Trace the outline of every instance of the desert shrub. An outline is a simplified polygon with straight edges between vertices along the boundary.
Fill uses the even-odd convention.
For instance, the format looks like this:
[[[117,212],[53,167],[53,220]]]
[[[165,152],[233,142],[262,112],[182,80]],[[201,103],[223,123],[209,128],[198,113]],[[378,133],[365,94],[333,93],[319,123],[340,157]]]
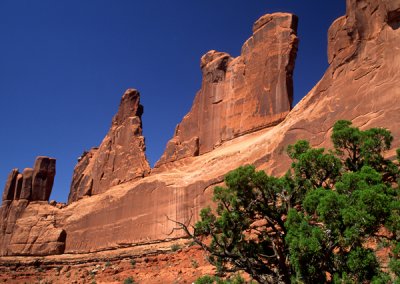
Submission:
[[[196,269],[197,267],[198,269],[199,265],[197,261],[193,259],[191,261],[191,266]]]
[[[129,277],[124,280],[124,284],[135,284],[136,283],[133,278],[134,277]]]
[[[264,171],[256,171],[255,166],[242,166],[225,176],[225,186],[214,188],[215,211],[208,207],[201,210],[200,219],[191,230],[182,223],[178,223],[194,241],[210,253],[208,259],[216,268],[219,274],[236,271],[245,271],[260,283],[369,283],[399,283],[400,267],[400,226],[399,163],[385,158],[383,153],[390,148],[393,138],[388,130],[380,128],[361,130],[353,126],[347,121],[339,121],[333,126],[332,142],[335,150],[329,152],[322,148],[312,148],[307,141],[302,140],[288,147],[288,154],[292,161],[292,165],[285,175],[279,178],[267,175]],[[371,238],[377,240],[378,245],[390,247],[392,252],[389,266],[391,273],[383,272],[373,249],[363,246]],[[205,276],[198,279],[196,283],[218,283],[219,278]],[[377,232],[383,227],[390,231],[390,236],[383,236]],[[397,150],[397,158],[400,159],[400,150]],[[205,238],[211,239],[211,243],[205,242]]]
[[[130,263],[133,268],[136,264],[136,260],[135,259],[131,259],[130,262]]]
[[[181,247],[180,245],[175,243],[176,244],[172,244],[171,246],[171,250],[174,252],[178,251]]]

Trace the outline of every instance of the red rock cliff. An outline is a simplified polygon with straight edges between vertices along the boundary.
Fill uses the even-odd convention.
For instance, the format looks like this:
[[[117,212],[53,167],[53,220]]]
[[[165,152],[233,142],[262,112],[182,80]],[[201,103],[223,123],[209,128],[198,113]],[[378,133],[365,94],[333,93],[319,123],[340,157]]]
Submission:
[[[252,132],[227,141],[215,149],[199,156],[173,161],[144,178],[130,181],[113,187],[100,194],[74,202],[63,209],[43,207],[30,203],[18,220],[17,224],[31,224],[38,212],[48,217],[39,220],[53,220],[58,228],[62,228],[66,231],[65,253],[86,253],[98,250],[122,247],[132,244],[153,242],[181,236],[181,232],[173,231],[175,224],[166,217],[184,222],[197,220],[198,212],[210,202],[210,193],[215,184],[221,183],[225,174],[241,165],[254,164],[260,169],[281,174],[291,165],[284,151],[287,146],[299,139],[309,139],[314,146],[330,146],[330,137],[332,125],[339,119],[350,119],[355,125],[365,128],[377,126],[389,128],[395,136],[394,147],[400,146],[400,130],[398,126],[400,119],[400,54],[397,49],[400,38],[400,0],[372,0],[368,1],[347,0],[347,15],[334,22],[329,31],[329,56],[330,66],[321,80],[279,125]],[[18,241],[28,247],[33,243],[31,239]],[[16,232],[10,226],[9,232]],[[41,238],[48,241],[52,238]]]
[[[203,77],[201,89],[196,96],[191,110],[176,128],[174,136],[168,143],[165,152],[156,165],[158,167],[163,164],[184,158],[206,153],[212,150],[223,142],[253,131],[270,126],[275,125],[283,120],[290,110],[293,96],[292,76],[296,57],[298,40],[296,35],[297,27],[297,17],[291,14],[278,13],[271,15],[267,14],[260,18],[253,26],[253,35],[243,44],[241,56],[234,58],[224,52],[210,51],[201,58],[201,68]]]
[[[108,133],[103,140],[99,148],[92,148],[89,152],[85,152],[80,158],[74,170],[68,201],[70,203],[83,197],[98,194],[107,190],[112,186],[148,175],[150,171],[150,167],[145,155],[145,142],[142,133],[142,124],[141,117],[143,113],[143,107],[140,103],[140,96],[138,91],[129,88],[123,95],[117,114],[113,118],[111,127]]]
[[[264,166],[279,174],[283,172],[289,163],[287,156],[280,150],[299,139],[309,139],[314,146],[331,147],[330,138],[333,124],[340,119],[346,119],[352,121],[354,125],[364,128],[377,127],[384,127],[390,130],[395,138],[392,148],[399,147],[400,131],[398,124],[400,120],[400,53],[398,48],[400,41],[400,0],[347,0],[347,11],[346,15],[336,20],[331,26],[328,33],[328,58],[330,66],[320,81],[310,92],[291,112],[286,119],[276,130],[272,155],[269,160]],[[395,155],[392,150],[388,155]]]
[[[189,220],[196,221],[198,211],[208,203],[211,190],[214,185],[222,181],[224,174],[243,164],[255,164],[257,168],[278,174],[284,173],[291,164],[285,153],[285,147],[299,139],[309,139],[314,146],[330,146],[331,127],[339,119],[349,119],[356,125],[363,128],[379,126],[389,128],[395,136],[394,147],[400,146],[400,131],[397,125],[400,120],[400,80],[400,54],[396,49],[400,40],[400,19],[397,15],[400,7],[399,1],[365,1],[347,0],[347,15],[334,22],[329,31],[329,56],[331,65],[319,83],[290,113],[280,124],[238,137],[225,142],[214,150],[198,156],[174,161],[156,171],[146,178],[114,188],[104,194],[78,202],[66,210],[71,215],[66,220],[66,229],[70,237],[66,243],[66,251],[78,251],[83,252],[101,248],[116,247],[129,243],[138,243],[166,239],[175,225],[165,217],[184,222]],[[225,55],[215,53],[218,59]],[[179,236],[179,232],[175,232],[172,236]]]
[[[55,176],[55,168],[56,160],[48,157],[38,157],[35,162],[34,169],[26,168],[21,175],[17,169],[13,169],[9,175],[3,193],[3,201],[0,210],[0,255],[40,255],[59,254],[64,252],[66,235],[65,231],[56,225],[52,211],[57,209],[48,205],[48,200],[50,196]]]

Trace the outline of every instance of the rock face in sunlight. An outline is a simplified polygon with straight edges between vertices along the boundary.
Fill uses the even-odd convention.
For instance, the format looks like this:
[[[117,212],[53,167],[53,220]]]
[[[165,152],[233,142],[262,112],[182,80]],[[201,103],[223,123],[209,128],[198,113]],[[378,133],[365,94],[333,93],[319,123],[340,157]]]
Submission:
[[[74,171],[68,202],[70,203],[79,199],[85,196],[89,196],[101,193],[118,184],[147,176],[150,171],[150,167],[145,155],[145,142],[142,133],[142,122],[141,117],[143,113],[143,107],[140,103],[140,95],[138,91],[133,89],[129,89],[123,94],[117,114],[113,118],[111,127],[108,133],[98,148],[92,148],[89,152],[85,152],[79,159]]]
[[[331,26],[328,33],[328,58],[330,66],[320,81],[302,101],[294,108],[285,121],[278,128],[280,133],[274,140],[274,150],[269,161],[265,166],[274,170],[273,172],[279,174],[287,167],[289,161],[286,155],[282,155],[279,150],[299,139],[309,139],[314,146],[331,147],[329,139],[334,122],[340,119],[346,119],[352,121],[354,125],[364,128],[377,127],[384,127],[390,130],[395,138],[393,148],[399,147],[400,129],[398,125],[400,118],[400,54],[399,50],[400,34],[400,0],[367,0],[363,1],[347,0],[347,15],[336,20]],[[394,150],[387,155],[394,155]]]
[[[347,0],[347,14],[334,22],[329,30],[328,54],[330,66],[320,81],[301,102],[289,112],[292,97],[291,76],[293,70],[297,39],[295,35],[296,18],[288,14],[265,15],[255,24],[253,36],[245,43],[240,58],[231,58],[228,54],[214,51],[208,52],[201,60],[203,79],[202,87],[196,97],[191,111],[183,118],[158,165],[148,176],[149,167],[144,155],[144,146],[140,117],[142,112],[137,91],[128,90],[114,119],[110,131],[98,149],[93,149],[83,155],[75,169],[68,206],[63,208],[49,205],[46,201],[32,201],[32,195],[42,200],[48,198],[47,190],[33,195],[36,169],[26,169],[21,175],[16,169],[11,172],[4,191],[0,225],[0,255],[28,254],[87,253],[103,250],[120,249],[139,244],[152,244],[183,236],[183,232],[175,230],[175,224],[170,219],[185,223],[198,221],[198,211],[209,203],[214,186],[221,184],[226,173],[242,165],[251,164],[270,173],[281,175],[287,170],[291,162],[285,153],[287,146],[300,139],[308,139],[313,146],[329,148],[332,125],[339,119],[351,120],[354,125],[362,128],[387,127],[394,135],[393,147],[400,147],[400,51],[400,0]],[[37,184],[46,190],[48,182],[44,177]],[[394,151],[386,154],[395,155]],[[91,198],[80,198],[87,195]]]
[[[0,209],[0,255],[40,255],[59,254],[64,252],[66,235],[65,231],[61,228],[57,228],[52,208],[47,204],[51,193],[56,171],[55,170],[56,160],[48,157],[38,157],[35,162],[33,169],[25,168],[21,175],[17,169],[13,169],[9,175],[4,189],[2,205]]]
[[[167,144],[165,152],[156,165],[157,168],[163,164],[184,158],[200,155],[211,151],[224,142],[247,133],[277,124],[282,121],[291,109],[293,94],[293,83],[292,78],[297,50],[297,17],[291,14],[278,13],[261,17],[253,26],[253,35],[243,44],[241,56],[234,58],[225,52],[210,51],[202,57],[200,65],[203,77],[201,89],[196,96],[191,110],[176,128],[174,136]]]
[[[25,168],[21,174],[18,169],[13,169],[9,174],[3,193],[3,202],[6,201],[18,200],[23,199],[29,201],[48,201],[51,193],[56,172],[56,160],[48,157],[41,156],[36,158],[34,168]]]

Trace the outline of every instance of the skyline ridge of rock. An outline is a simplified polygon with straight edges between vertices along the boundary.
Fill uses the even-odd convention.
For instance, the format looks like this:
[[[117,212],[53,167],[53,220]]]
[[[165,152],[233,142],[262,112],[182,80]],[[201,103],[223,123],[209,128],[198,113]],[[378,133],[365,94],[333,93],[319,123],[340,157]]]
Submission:
[[[25,168],[21,174],[17,168],[16,168],[11,171],[8,177],[3,193],[3,201],[10,201],[22,199],[29,201],[48,201],[50,197],[56,172],[56,159],[44,156],[39,156],[35,159],[34,168]]]
[[[85,196],[89,196],[101,193],[112,187],[121,183],[146,176],[150,173],[150,166],[145,155],[145,140],[142,134],[142,122],[141,117],[143,113],[143,107],[140,103],[140,95],[138,91],[134,89],[127,89],[122,97],[118,111],[112,120],[111,127],[109,131],[98,148],[92,148],[89,152],[85,152],[79,159],[74,171],[71,183],[70,191],[68,199],[68,204]]]
[[[2,205],[0,209],[0,255],[40,255],[59,254],[64,252],[66,235],[64,230],[56,226],[52,218],[48,219],[49,212],[47,207],[53,184],[56,171],[56,159],[44,156],[40,156],[36,158],[33,168],[25,168],[21,175],[18,169],[13,169],[9,175],[4,189]],[[25,222],[19,223],[20,219],[33,207],[37,207],[36,212],[27,214],[28,218]],[[37,218],[36,222],[32,222],[31,218]]]
[[[170,159],[164,159],[158,168],[149,175],[125,181],[120,178],[114,185],[110,177],[108,187],[85,199],[81,191],[77,191],[69,205],[63,208],[52,207],[46,202],[27,203],[23,200],[4,201],[16,212],[11,214],[2,205],[0,228],[13,238],[0,238],[0,255],[40,255],[62,253],[84,253],[123,248],[130,245],[155,243],[184,236],[182,232],[174,231],[175,224],[168,219],[184,222],[197,222],[200,209],[210,204],[213,186],[222,184],[226,173],[244,164],[252,164],[270,174],[281,175],[289,168],[291,162],[285,153],[286,147],[300,139],[309,140],[312,146],[330,148],[330,136],[333,124],[340,119],[346,119],[362,129],[373,127],[386,127],[394,135],[393,148],[400,146],[400,130],[397,125],[400,119],[400,55],[395,48],[400,40],[400,0],[347,0],[347,13],[332,24],[328,32],[328,56],[330,65],[319,82],[287,115],[278,125],[268,127],[265,120],[246,121],[250,127],[248,132],[239,126],[237,134],[226,140],[221,139],[225,123],[213,123],[195,116],[191,110],[173,137],[180,140],[171,146]],[[212,91],[197,94],[192,110],[196,108],[195,104],[203,99],[206,103],[196,105],[199,110],[212,110],[212,102],[220,106],[225,103],[216,90],[225,84],[227,71],[235,60],[225,53],[210,51],[202,60],[204,88]],[[112,153],[120,131],[127,128],[129,133],[141,134],[140,108],[120,107],[121,112],[114,117],[109,136],[105,137],[107,147],[92,150],[82,158],[75,170],[78,181],[80,176],[92,178],[95,157],[100,157],[99,153]],[[266,32],[274,39],[277,30],[287,34],[289,30],[267,26],[273,23],[280,26],[282,17],[265,15],[253,27],[255,33]],[[25,232],[51,232],[47,235],[40,234],[40,242],[37,246]],[[190,126],[198,130],[200,126],[207,126],[205,133],[210,133],[209,141],[205,135],[191,135]],[[127,101],[136,102],[125,106],[140,105],[135,91],[131,91]],[[264,93],[264,85],[256,83],[252,86]],[[15,188],[19,173],[11,172]],[[286,76],[279,75],[284,79],[282,88],[287,90]],[[293,36],[283,37],[293,43]],[[135,116],[124,114],[136,110]],[[139,151],[139,157],[143,157],[145,151]],[[7,198],[13,195],[7,190]],[[127,135],[134,138],[142,135]],[[212,118],[218,117],[219,111]],[[8,188],[13,188],[11,181]]]
[[[235,58],[231,57],[228,53],[212,50],[203,55],[200,61],[200,66],[202,73],[202,85],[200,90],[196,95],[191,109],[177,126],[173,137],[167,144],[165,151],[154,167],[158,168],[164,164],[185,158],[200,155],[213,150],[225,142],[241,135],[257,130],[275,125],[282,121],[290,111],[293,99],[293,73],[297,51],[298,38],[296,34],[298,21],[297,16],[287,13],[265,14],[253,24],[253,35],[243,44],[241,55]]]

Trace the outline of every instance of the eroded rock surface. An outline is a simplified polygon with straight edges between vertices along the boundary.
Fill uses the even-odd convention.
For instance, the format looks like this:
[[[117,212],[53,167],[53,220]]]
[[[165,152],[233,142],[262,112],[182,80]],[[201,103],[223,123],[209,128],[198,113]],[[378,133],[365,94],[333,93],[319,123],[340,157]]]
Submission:
[[[49,205],[48,202],[40,201],[30,202],[27,200],[15,200],[11,202],[9,200],[0,207],[0,214],[2,221],[0,224],[0,255],[33,255],[37,256],[59,254],[64,254],[66,237],[66,231],[58,225],[55,218],[57,209]]]
[[[32,192],[31,199],[35,201],[48,201],[51,193],[54,181],[56,166],[56,160],[51,158],[45,157],[38,157],[35,162],[33,170],[32,183]],[[29,172],[28,175],[29,178]]]
[[[56,172],[56,159],[43,156],[38,156],[35,161],[34,168],[25,168],[21,174],[18,169],[13,169],[9,174],[3,193],[3,202],[17,200],[21,199],[29,201],[48,201],[51,193]]]
[[[63,253],[65,248],[66,232],[56,224],[54,210],[48,204],[48,200],[50,196],[56,171],[55,168],[56,160],[48,157],[38,157],[35,162],[34,169],[28,168],[21,173],[17,169],[13,169],[9,175],[3,194],[3,201],[0,210],[0,255],[42,255],[59,254]]]
[[[200,155],[210,151],[224,142],[244,134],[270,126],[275,125],[283,120],[290,110],[293,96],[292,76],[296,57],[298,40],[296,35],[297,27],[297,17],[291,14],[278,13],[264,15],[253,25],[253,34],[243,45],[241,55],[235,59],[225,52],[210,51],[202,57],[200,65],[203,77],[201,89],[196,96],[192,108],[177,127],[173,138],[168,142],[165,152],[156,165],[157,168],[163,164],[184,158]]]
[[[348,119],[361,128],[378,127],[387,127],[395,137],[393,147],[400,147],[400,130],[397,125],[400,120],[400,55],[398,47],[400,35],[398,12],[400,8],[400,1],[365,1],[347,0],[347,15],[336,21],[329,30],[329,61],[331,65],[319,83],[290,113],[279,125],[254,131],[226,141],[211,151],[206,151],[201,155],[193,157],[194,153],[201,153],[201,134],[182,140],[186,147],[177,148],[186,158],[173,161],[165,164],[149,176],[117,185],[100,194],[74,202],[61,209],[54,206],[40,206],[30,203],[23,212],[8,213],[2,209],[3,220],[9,220],[6,214],[18,216],[14,226],[31,223],[31,218],[35,215],[43,217],[43,222],[52,221],[50,228],[66,230],[65,253],[89,253],[95,251],[126,247],[134,244],[155,242],[182,236],[182,232],[174,230],[176,226],[170,219],[186,223],[196,221],[199,210],[209,204],[212,188],[223,181],[223,175],[241,165],[254,164],[259,168],[278,175],[284,173],[291,164],[285,153],[285,148],[299,139],[309,139],[313,146],[330,147],[331,128],[338,119]],[[227,61],[228,66],[235,60],[222,53],[213,52],[204,57],[205,66],[212,64],[215,71],[208,78],[211,82],[220,80]],[[82,165],[89,164],[102,150],[91,150],[81,161]],[[264,28],[261,21],[255,27],[256,33]],[[9,226],[7,232],[16,232],[15,227]],[[30,245],[29,240],[24,239],[17,242],[27,242],[25,248]],[[22,202],[6,200],[5,203]],[[204,104],[203,108],[209,108],[209,104]],[[270,23],[267,16],[263,21]],[[176,151],[172,148],[172,156]],[[190,121],[190,117],[183,120]]]
[[[381,127],[389,129],[394,137],[393,149],[399,147],[400,129],[397,125],[400,121],[400,54],[399,50],[400,34],[400,0],[347,0],[347,14],[333,23],[328,32],[328,57],[330,66],[320,81],[313,89],[291,112],[283,123],[273,131],[277,132],[271,157],[265,165],[272,172],[278,174],[283,172],[289,163],[287,156],[281,153],[283,148],[299,139],[309,139],[314,146],[323,147],[331,147],[330,138],[333,124],[340,119],[346,119],[352,121],[354,125],[362,128]],[[387,155],[395,155],[393,150]]]
[[[91,196],[105,191],[118,184],[146,176],[150,171],[150,167],[145,155],[145,142],[142,133],[142,124],[141,117],[143,113],[143,107],[140,103],[140,96],[138,91],[133,89],[129,89],[123,94],[117,114],[113,118],[111,127],[109,131],[98,148],[92,148],[89,152],[85,152],[80,158],[74,170],[68,201],[70,203],[79,199],[85,196]]]
[[[319,83],[290,113],[279,125],[259,130],[227,141],[215,149],[199,156],[178,160],[165,164],[149,176],[139,181],[115,187],[104,194],[78,202],[64,212],[71,214],[65,220],[68,234],[75,236],[66,243],[66,251],[87,251],[110,247],[117,247],[132,243],[150,242],[178,236],[180,232],[171,233],[176,225],[167,218],[183,222],[196,221],[198,211],[207,204],[213,187],[222,181],[223,175],[241,165],[252,164],[271,173],[279,175],[284,173],[290,165],[290,161],[285,152],[286,147],[299,139],[309,139],[314,146],[330,147],[331,128],[338,119],[348,119],[361,128],[378,127],[385,127],[391,130],[395,138],[394,147],[399,147],[400,129],[396,126],[400,120],[400,54],[396,48],[400,39],[400,29],[396,29],[393,18],[388,16],[392,10],[387,7],[395,2],[379,1],[362,1],[349,0],[347,15],[334,23],[329,32],[329,58],[331,65]],[[214,52],[208,54],[209,58],[204,61],[215,64],[216,75],[210,76],[210,80],[218,80],[228,58],[226,54]],[[186,139],[188,152],[193,153],[201,136],[197,134],[198,138]],[[343,34],[341,30],[351,30],[357,41],[349,40],[347,32]],[[366,19],[370,21],[369,25],[374,28],[366,29],[363,24]],[[347,41],[349,46],[338,43]],[[367,6],[360,7],[361,1]],[[204,103],[203,108],[210,107]],[[80,212],[79,216],[72,212]],[[183,119],[189,121],[191,117]],[[95,238],[96,244],[92,243]]]
[[[10,201],[14,199],[15,194],[15,190],[17,179],[18,173],[19,175],[18,169],[13,169],[8,176],[5,187],[3,191],[3,196],[2,198],[3,202],[6,201]]]

